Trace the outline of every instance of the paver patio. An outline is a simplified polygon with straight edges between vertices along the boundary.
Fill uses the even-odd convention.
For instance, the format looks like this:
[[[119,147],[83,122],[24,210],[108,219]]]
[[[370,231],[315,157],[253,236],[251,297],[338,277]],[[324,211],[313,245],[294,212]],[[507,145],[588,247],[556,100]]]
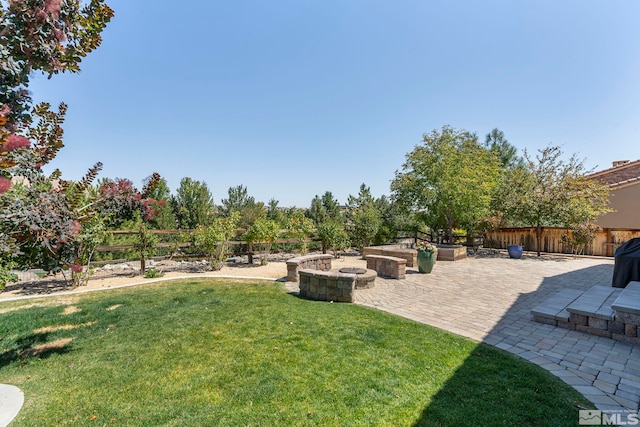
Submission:
[[[614,261],[609,259],[550,257],[527,257],[517,260],[502,255],[498,257],[474,258],[452,262],[438,262],[431,274],[419,274],[415,269],[407,269],[406,279],[400,280],[378,278],[373,288],[356,291],[356,303],[382,310],[440,328],[506,350],[541,366],[575,388],[602,410],[638,409],[640,398],[640,346],[535,322],[529,311],[562,289],[586,290],[595,285],[611,286]],[[294,291],[295,285],[287,284]]]

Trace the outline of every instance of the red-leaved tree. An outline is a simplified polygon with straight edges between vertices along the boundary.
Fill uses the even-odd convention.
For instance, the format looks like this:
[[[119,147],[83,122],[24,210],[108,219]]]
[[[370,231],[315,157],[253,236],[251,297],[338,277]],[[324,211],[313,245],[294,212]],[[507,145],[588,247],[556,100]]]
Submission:
[[[152,214],[154,201],[132,188],[102,189],[97,191],[92,185],[102,167],[101,163],[95,164],[79,182],[63,180],[58,169],[46,177],[41,168],[55,158],[62,146],[63,122],[68,107],[62,103],[55,112],[48,103],[34,105],[28,88],[30,77],[35,73],[43,73],[49,76],[64,72],[79,72],[81,59],[101,44],[101,33],[113,16],[113,11],[101,0],[0,0],[0,289],[5,285],[9,267],[39,267],[49,271],[70,271],[74,284],[78,284],[78,276],[90,259],[90,255],[111,213],[140,210],[143,216]],[[151,185],[158,180],[159,176],[151,180]]]

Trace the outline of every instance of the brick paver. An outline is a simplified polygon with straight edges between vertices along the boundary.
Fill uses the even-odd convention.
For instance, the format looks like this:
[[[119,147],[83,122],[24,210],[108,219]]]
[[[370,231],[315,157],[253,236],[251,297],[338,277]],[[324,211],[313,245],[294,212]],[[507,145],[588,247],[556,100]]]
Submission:
[[[640,346],[535,322],[529,311],[552,295],[565,288],[586,290],[595,285],[611,286],[614,260],[606,259],[550,257],[524,257],[518,260],[498,255],[497,257],[473,258],[452,262],[438,262],[431,274],[420,274],[414,269],[408,268],[406,278],[402,280],[377,278],[373,288],[356,291],[356,303],[382,310],[440,328],[505,350],[541,366],[575,388],[602,410],[638,409],[640,398]]]

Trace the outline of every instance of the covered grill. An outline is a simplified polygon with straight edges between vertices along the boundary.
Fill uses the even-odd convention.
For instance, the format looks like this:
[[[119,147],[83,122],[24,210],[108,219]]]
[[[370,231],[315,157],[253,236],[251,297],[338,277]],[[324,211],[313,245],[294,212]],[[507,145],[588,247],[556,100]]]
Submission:
[[[620,288],[625,288],[630,281],[640,281],[640,238],[633,238],[616,249],[615,254],[615,263],[612,284],[613,287]]]

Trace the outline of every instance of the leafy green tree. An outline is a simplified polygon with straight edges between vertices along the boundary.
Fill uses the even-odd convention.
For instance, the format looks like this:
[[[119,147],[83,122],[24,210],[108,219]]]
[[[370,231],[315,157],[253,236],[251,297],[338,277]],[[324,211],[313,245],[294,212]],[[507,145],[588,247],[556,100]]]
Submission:
[[[137,238],[134,246],[140,258],[140,274],[145,276],[146,268],[146,259],[147,259],[155,255],[157,250],[157,246],[159,242],[158,236],[150,231],[146,223],[138,219],[139,222]]]
[[[316,235],[321,241],[323,253],[327,253],[327,250],[331,250],[334,256],[338,256],[340,250],[344,250],[348,247],[349,237],[344,229],[344,225],[339,221],[332,219],[328,219],[317,225]]]
[[[181,179],[179,187],[172,202],[175,214],[179,227],[183,229],[194,229],[199,225],[207,225],[211,219],[214,213],[214,207],[212,195],[205,183],[186,177]]]
[[[313,234],[314,228],[313,221],[305,216],[303,210],[296,210],[291,217],[288,218],[286,228],[286,232],[289,237],[300,241],[302,254],[307,254],[307,238]]]
[[[208,226],[200,225],[195,230],[193,235],[196,248],[209,254],[208,264],[212,270],[220,270],[224,264],[224,261],[229,252],[229,242],[236,234],[239,217],[239,212],[232,212],[229,217],[214,217]]]
[[[567,161],[562,159],[562,152],[559,147],[550,146],[540,150],[534,159],[524,152],[525,163],[523,167],[509,171],[498,195],[498,206],[508,220],[514,223],[536,227],[537,252],[540,257],[544,227],[555,226],[563,226],[571,229],[580,226],[586,227],[599,216],[610,211],[608,198],[609,187],[587,178],[584,163],[573,154]]]
[[[0,291],[4,290],[7,284],[19,281],[18,280],[18,276],[12,271],[16,266],[15,262],[12,259],[5,256],[8,259],[0,260]]]
[[[376,235],[382,223],[381,213],[375,203],[375,200],[370,192],[370,188],[364,184],[361,184],[359,193],[357,197],[350,195],[348,197],[346,209],[346,229],[352,244],[362,250],[363,247],[369,246],[371,242]]]
[[[433,130],[431,134],[423,134],[423,144],[415,147],[407,156],[401,171],[397,171],[391,185],[392,195],[395,200],[411,211],[418,212],[426,224],[433,230],[444,229],[446,241],[453,242],[453,228],[473,229],[489,211],[491,199],[500,176],[501,166],[496,155],[479,144],[476,136],[466,131],[444,126],[441,131]]]
[[[279,224],[272,220],[269,220],[265,218],[257,218],[247,231],[245,235],[245,239],[249,245],[253,246],[254,245],[261,247],[261,265],[267,265],[267,257],[270,253],[272,245],[276,242],[280,234],[280,229]]]
[[[73,262],[71,270],[71,281],[74,288],[82,285],[86,285],[91,276],[92,272],[89,266],[93,258],[96,247],[105,241],[109,234],[106,224],[105,217],[101,215],[92,215],[90,219],[82,224],[82,229],[75,240]]]
[[[575,224],[569,229],[567,233],[563,234],[561,238],[562,242],[569,247],[574,255],[583,255],[586,247],[590,245],[597,236],[598,233],[602,231],[602,228],[590,222],[587,223]]]

